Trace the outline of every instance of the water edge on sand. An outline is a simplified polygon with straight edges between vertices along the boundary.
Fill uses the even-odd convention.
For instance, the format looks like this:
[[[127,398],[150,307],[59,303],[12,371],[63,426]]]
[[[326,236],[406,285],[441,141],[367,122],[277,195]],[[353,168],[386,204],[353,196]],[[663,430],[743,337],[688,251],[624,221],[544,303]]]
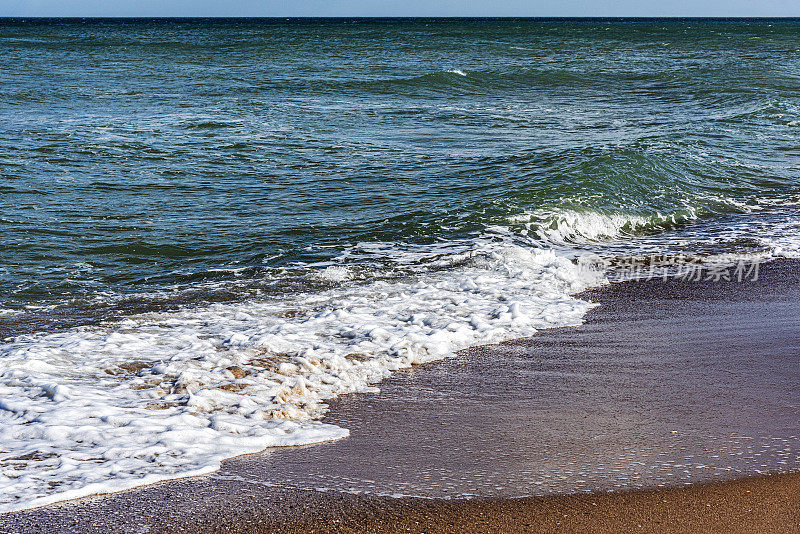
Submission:
[[[602,305],[589,313],[582,327],[539,332],[535,338],[464,351],[455,358],[398,374],[381,384],[381,394],[344,397],[333,402],[326,420],[352,429],[350,439],[300,449],[276,449],[226,462],[221,471],[208,477],[161,484],[101,498],[93,498],[0,517],[1,530],[12,532],[109,531],[243,531],[350,527],[365,530],[405,525],[408,517],[434,518],[458,526],[458,518],[490,503],[507,527],[524,525],[510,519],[518,512],[543,518],[531,508],[552,509],[566,497],[542,498],[547,495],[619,491],[674,486],[798,470],[800,424],[794,395],[800,374],[799,261],[776,261],[762,266],[758,282],[691,282],[651,280],[618,284],[586,295]],[[662,495],[647,491],[602,498],[607,518],[632,495]],[[796,476],[758,478],[742,483],[767,485],[796,484]],[[703,496],[739,486],[724,483],[665,492],[704,491]],[[674,500],[673,519],[695,508],[689,497]],[[762,520],[774,521],[766,506],[758,512]],[[446,523],[423,523],[444,531]],[[782,497],[779,492],[751,505]],[[752,501],[754,489],[740,491]],[[784,522],[795,517],[781,510]]]

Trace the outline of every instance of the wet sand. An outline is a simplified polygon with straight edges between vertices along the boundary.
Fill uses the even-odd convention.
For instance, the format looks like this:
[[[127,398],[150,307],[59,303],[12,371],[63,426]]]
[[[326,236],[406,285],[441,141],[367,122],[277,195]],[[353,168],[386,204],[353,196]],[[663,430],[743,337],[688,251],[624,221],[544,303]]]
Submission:
[[[800,299],[794,265],[782,262],[764,268],[761,282],[716,284],[646,282],[618,285],[586,296],[602,305],[591,311],[584,326],[543,331],[533,338],[468,351],[453,359],[401,373],[381,384],[381,394],[346,397],[332,403],[327,420],[350,429],[351,438],[328,444],[240,459],[221,472],[296,487],[428,497],[509,497],[648,488],[734,478],[743,476],[800,469],[800,405],[795,395],[800,377]]]
[[[800,377],[800,262],[780,260],[762,267],[758,282],[666,282],[659,280],[619,284],[586,295],[602,305],[589,313],[585,326],[545,331],[530,339],[467,351],[452,359],[400,373],[381,384],[381,394],[348,396],[333,402],[327,420],[351,429],[350,439],[298,449],[281,449],[232,460],[211,477],[185,480],[0,517],[0,532],[112,532],[435,531],[549,531],[559,529],[589,531],[800,531],[800,477],[793,475],[752,476],[800,470],[800,403],[796,398]]]

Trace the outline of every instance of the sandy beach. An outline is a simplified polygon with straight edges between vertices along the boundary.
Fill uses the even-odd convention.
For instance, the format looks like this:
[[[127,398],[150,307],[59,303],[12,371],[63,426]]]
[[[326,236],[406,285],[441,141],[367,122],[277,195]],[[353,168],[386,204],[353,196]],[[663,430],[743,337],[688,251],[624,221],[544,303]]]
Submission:
[[[800,362],[798,262],[781,260],[762,265],[757,282],[649,280],[616,284],[584,295],[598,304],[581,327],[542,331],[534,338],[466,351],[455,358],[399,373],[381,384],[381,394],[347,396],[334,401],[325,420],[350,428],[350,438],[317,446],[277,449],[228,461],[217,474],[1,516],[0,527],[4,532],[462,532],[515,531],[787,532],[800,529],[800,476],[792,474],[798,464],[796,384]]]
[[[643,491],[617,494],[564,496],[555,498],[461,501],[450,502],[436,501],[329,498],[317,502],[317,496],[292,503],[289,514],[272,509],[273,517],[260,511],[253,514],[233,512],[217,516],[215,522],[196,521],[153,530],[159,532],[507,532],[732,532],[795,532],[800,530],[800,505],[796,497],[800,488],[800,477],[796,475],[776,475],[744,480],[657,491]]]

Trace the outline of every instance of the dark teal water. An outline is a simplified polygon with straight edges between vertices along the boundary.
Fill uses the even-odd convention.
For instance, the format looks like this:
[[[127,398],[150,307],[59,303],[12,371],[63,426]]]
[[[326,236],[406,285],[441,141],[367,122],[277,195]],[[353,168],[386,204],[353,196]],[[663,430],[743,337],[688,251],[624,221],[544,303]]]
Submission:
[[[800,26],[796,20],[469,20],[337,21],[231,20],[0,20],[0,310],[0,332],[47,329],[69,321],[85,321],[110,305],[108,313],[179,303],[238,299],[291,290],[312,272],[334,264],[369,267],[371,274],[435,269],[429,260],[497,231],[527,247],[566,247],[623,256],[639,250],[787,254],[795,250],[800,152]]]

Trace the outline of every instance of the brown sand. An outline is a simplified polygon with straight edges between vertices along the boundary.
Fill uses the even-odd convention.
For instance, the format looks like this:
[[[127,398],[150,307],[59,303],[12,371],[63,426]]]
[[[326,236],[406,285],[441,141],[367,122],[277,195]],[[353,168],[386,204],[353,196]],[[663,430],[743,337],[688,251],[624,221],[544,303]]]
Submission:
[[[233,515],[225,521],[210,526],[190,523],[180,527],[182,532],[443,532],[450,533],[473,532],[654,532],[779,533],[800,532],[800,475],[777,475],[676,489],[597,495],[578,495],[550,498],[457,501],[453,502],[381,499],[344,501],[332,500],[323,506],[307,505],[295,512],[268,518],[258,513],[246,515],[241,522]],[[178,532],[167,527],[163,532]]]
[[[86,506],[71,504],[16,515],[16,521],[0,521],[0,531],[5,533],[112,532],[199,533],[389,532],[444,533],[479,532],[653,532],[781,533],[800,532],[800,474],[769,476],[665,490],[540,498],[461,500],[454,501],[368,497],[313,491],[253,488],[242,485],[233,493],[202,483],[198,486],[180,482],[110,497]],[[142,507],[142,496],[148,506]],[[209,506],[196,506],[203,501]]]

